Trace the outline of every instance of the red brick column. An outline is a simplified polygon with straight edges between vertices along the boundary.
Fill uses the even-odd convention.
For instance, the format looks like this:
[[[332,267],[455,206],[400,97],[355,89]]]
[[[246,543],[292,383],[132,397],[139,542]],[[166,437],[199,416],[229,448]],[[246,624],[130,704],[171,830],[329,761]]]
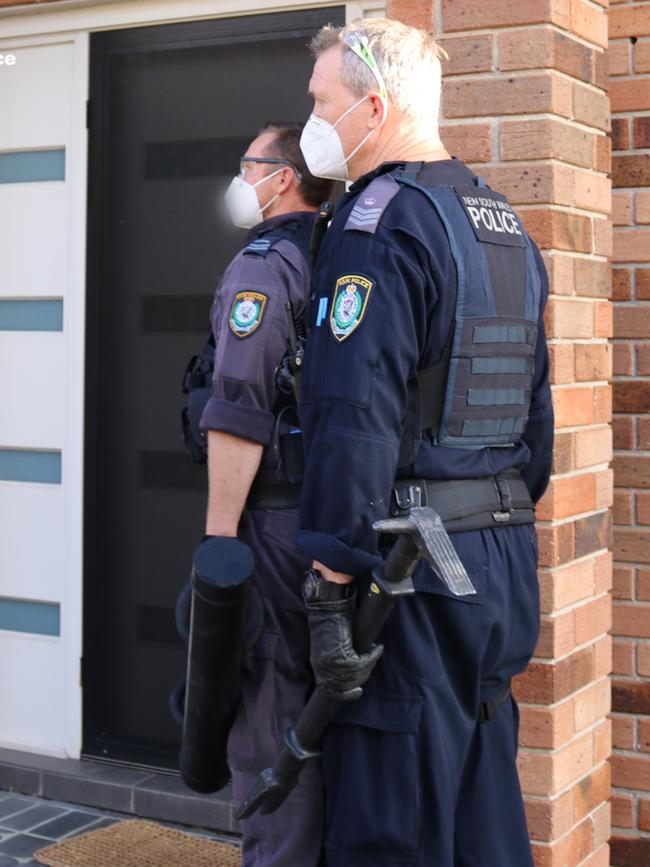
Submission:
[[[650,304],[650,94],[650,2],[612,4],[610,11],[610,89],[613,119],[614,247],[613,287],[615,304],[614,357],[615,528],[614,617],[614,675],[612,695],[614,755],[612,759],[613,813],[612,865],[650,865]]]
[[[463,158],[516,205],[530,232],[543,251],[552,283],[546,324],[550,343],[557,433],[553,481],[538,510],[541,561],[540,572],[543,628],[534,661],[515,687],[522,716],[520,770],[536,865],[608,865],[610,824],[609,791],[611,638],[607,635],[611,613],[610,507],[612,498],[610,366],[611,307],[608,257],[611,252],[609,157],[609,101],[606,94],[607,0],[490,0],[413,2],[392,0],[387,13],[406,21],[434,27],[449,55],[444,90],[443,137],[452,153]]]

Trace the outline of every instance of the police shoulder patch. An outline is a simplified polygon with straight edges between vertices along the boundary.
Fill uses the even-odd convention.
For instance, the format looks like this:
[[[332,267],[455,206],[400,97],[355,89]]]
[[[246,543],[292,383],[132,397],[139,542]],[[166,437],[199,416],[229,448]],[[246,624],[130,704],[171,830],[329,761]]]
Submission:
[[[250,291],[241,291],[236,294],[233,300],[229,317],[229,327],[232,333],[239,338],[244,338],[254,333],[261,324],[267,302],[268,296],[260,292]]]
[[[363,276],[348,274],[340,277],[336,282],[333,301],[330,314],[330,326],[332,334],[337,341],[341,342],[350,336],[360,324],[365,314],[372,289],[374,285],[373,281]]]

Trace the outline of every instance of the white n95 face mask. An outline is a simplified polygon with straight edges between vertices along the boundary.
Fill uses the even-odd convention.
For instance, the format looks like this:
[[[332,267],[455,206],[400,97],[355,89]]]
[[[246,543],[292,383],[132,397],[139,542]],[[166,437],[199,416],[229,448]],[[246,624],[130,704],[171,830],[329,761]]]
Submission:
[[[238,227],[248,229],[252,228],[263,220],[263,212],[278,199],[279,194],[275,195],[264,207],[260,207],[256,187],[280,172],[282,168],[277,170],[262,178],[256,184],[251,184],[238,175],[234,177],[224,194],[224,202],[230,218],[233,224]]]
[[[309,171],[316,177],[342,181],[350,180],[347,163],[357,152],[368,139],[374,130],[370,130],[357,146],[346,156],[343,151],[342,143],[336,128],[342,120],[368,97],[364,96],[355,103],[339,117],[334,124],[312,114],[304,126],[300,141],[300,147]]]

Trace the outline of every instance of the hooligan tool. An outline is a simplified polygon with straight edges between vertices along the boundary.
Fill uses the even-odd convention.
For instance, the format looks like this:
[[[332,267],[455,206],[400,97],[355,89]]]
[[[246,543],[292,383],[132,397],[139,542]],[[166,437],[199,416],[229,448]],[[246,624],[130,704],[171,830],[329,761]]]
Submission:
[[[359,605],[355,625],[355,648],[358,653],[367,652],[373,645],[398,598],[415,592],[411,576],[418,562],[425,558],[454,595],[470,595],[476,592],[453,546],[438,514],[431,507],[415,507],[406,516],[378,521],[372,526],[378,533],[397,535],[397,540],[382,563],[373,569],[369,586]],[[263,814],[271,813],[279,807],[297,784],[300,772],[306,761],[319,757],[318,746],[326,728],[338,709],[341,699],[317,685],[297,722],[286,734],[284,747],[274,765],[262,771],[236,814],[237,819],[247,818],[258,810]]]

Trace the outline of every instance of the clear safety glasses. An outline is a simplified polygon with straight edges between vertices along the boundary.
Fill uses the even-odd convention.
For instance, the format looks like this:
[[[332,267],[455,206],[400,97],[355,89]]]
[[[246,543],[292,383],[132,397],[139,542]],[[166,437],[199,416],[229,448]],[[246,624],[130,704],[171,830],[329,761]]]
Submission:
[[[247,164],[255,164],[259,163],[277,165],[286,165],[292,168],[298,181],[302,181],[302,174],[293,162],[287,159],[277,158],[268,158],[244,156],[240,158],[240,176],[244,177]]]

